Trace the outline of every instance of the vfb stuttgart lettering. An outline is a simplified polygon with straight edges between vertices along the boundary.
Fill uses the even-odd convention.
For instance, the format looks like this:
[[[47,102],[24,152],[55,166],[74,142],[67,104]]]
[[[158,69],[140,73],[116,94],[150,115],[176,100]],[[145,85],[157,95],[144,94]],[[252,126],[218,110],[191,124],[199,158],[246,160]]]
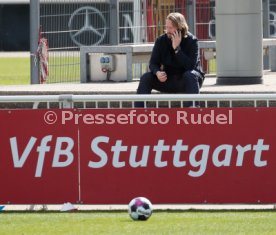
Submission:
[[[188,168],[188,176],[193,177],[199,177],[205,174],[207,168],[210,164],[217,168],[224,167],[243,167],[246,155],[246,160],[251,162],[254,167],[266,167],[268,164],[268,154],[264,154],[269,150],[270,146],[265,143],[264,139],[258,139],[253,143],[249,143],[245,145],[239,145],[223,144],[215,146],[206,144],[200,144],[193,146],[186,145],[184,139],[175,139],[171,145],[164,139],[157,139],[154,144],[150,144],[146,143],[142,146],[138,145],[127,145],[124,139],[117,139],[106,136],[97,136],[92,138],[88,149],[82,149],[81,153],[85,154],[86,160],[86,166],[91,169],[105,168],[109,163],[115,168],[138,168],[140,167],[145,168],[149,166],[149,161],[153,162],[155,168],[165,168],[171,165],[176,168]],[[18,145],[20,140],[16,137],[9,138],[9,141],[11,152],[10,152],[14,168],[23,168],[28,162],[30,156],[35,157],[37,163],[34,170],[34,177],[42,177],[43,173],[46,174],[45,163],[45,158],[52,158],[51,168],[63,168],[68,167],[76,161],[78,156],[74,156],[73,147],[82,148],[81,143],[68,136],[54,137],[50,134],[40,139],[32,136],[20,152]]]

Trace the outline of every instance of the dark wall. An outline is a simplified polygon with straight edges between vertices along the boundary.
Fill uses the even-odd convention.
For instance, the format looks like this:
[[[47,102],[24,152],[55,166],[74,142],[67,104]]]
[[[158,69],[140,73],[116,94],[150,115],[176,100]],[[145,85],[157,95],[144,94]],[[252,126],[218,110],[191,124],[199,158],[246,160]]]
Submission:
[[[30,37],[29,24],[30,23],[29,16],[29,4],[17,5],[8,5],[0,5],[0,51],[29,51],[30,45],[29,41]]]

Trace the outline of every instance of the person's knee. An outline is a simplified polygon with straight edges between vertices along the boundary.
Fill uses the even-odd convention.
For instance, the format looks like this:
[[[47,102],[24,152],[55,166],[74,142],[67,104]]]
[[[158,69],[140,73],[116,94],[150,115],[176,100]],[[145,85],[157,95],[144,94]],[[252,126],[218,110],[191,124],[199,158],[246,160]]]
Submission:
[[[193,71],[187,71],[183,73],[183,76],[186,80],[187,78],[187,81],[192,82],[198,82],[198,80],[197,76],[193,73],[191,72]]]
[[[145,94],[150,93],[152,89],[152,85],[150,84],[152,84],[153,74],[150,72],[146,72],[148,73],[143,74],[140,79],[139,85],[137,91],[138,94]]]
[[[140,81],[145,82],[150,82],[150,81],[153,77],[154,76],[151,72],[147,72],[145,73],[141,76]]]
[[[198,77],[191,71],[185,71],[187,72],[183,73],[183,77],[185,82],[186,93],[199,93],[199,86]]]

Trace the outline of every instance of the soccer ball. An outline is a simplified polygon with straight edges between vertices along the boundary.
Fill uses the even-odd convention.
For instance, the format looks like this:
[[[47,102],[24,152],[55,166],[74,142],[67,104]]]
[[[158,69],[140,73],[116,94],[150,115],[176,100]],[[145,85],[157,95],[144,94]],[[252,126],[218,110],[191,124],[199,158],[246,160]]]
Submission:
[[[130,216],[133,220],[146,220],[151,217],[152,211],[152,205],[150,201],[147,198],[143,197],[138,197],[131,200],[128,206],[128,212]]]

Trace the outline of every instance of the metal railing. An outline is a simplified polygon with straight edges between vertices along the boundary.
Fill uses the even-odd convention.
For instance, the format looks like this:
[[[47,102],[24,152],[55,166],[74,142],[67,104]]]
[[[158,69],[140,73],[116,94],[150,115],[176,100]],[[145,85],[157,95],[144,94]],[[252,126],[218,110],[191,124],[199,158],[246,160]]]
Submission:
[[[38,30],[40,25],[42,35],[48,39],[49,45],[49,70],[48,83],[72,82],[79,82],[80,66],[80,46],[103,45],[111,45],[135,43],[154,42],[157,36],[163,33],[166,15],[173,11],[182,12],[186,17],[191,31],[201,40],[215,39],[215,0],[168,0],[164,1],[154,0],[143,0],[139,1],[129,0],[83,0],[79,1],[67,0],[41,0],[32,2],[30,12],[32,17],[31,24],[33,31]],[[270,20],[264,21],[266,28],[270,28],[270,33],[273,37],[276,28],[275,23],[275,0],[270,0],[269,5],[269,10]],[[214,74],[216,71],[216,59],[206,60],[201,49],[202,61],[202,66],[205,72]],[[39,32],[34,32],[31,30],[31,49],[32,55],[36,53],[38,37]],[[32,63],[33,68],[32,73],[32,83],[39,83],[38,72],[33,58]]]
[[[0,96],[0,108],[5,109],[35,109],[66,108],[87,108],[85,109],[94,108],[135,108],[135,102],[137,101],[144,102],[145,108],[183,108],[187,102],[191,102],[194,104],[199,103],[201,108],[213,108],[228,107],[232,108],[239,107],[276,107],[276,94],[162,94],[140,95],[77,95],[65,94],[63,95],[50,95],[32,96],[34,95],[26,96]]]

